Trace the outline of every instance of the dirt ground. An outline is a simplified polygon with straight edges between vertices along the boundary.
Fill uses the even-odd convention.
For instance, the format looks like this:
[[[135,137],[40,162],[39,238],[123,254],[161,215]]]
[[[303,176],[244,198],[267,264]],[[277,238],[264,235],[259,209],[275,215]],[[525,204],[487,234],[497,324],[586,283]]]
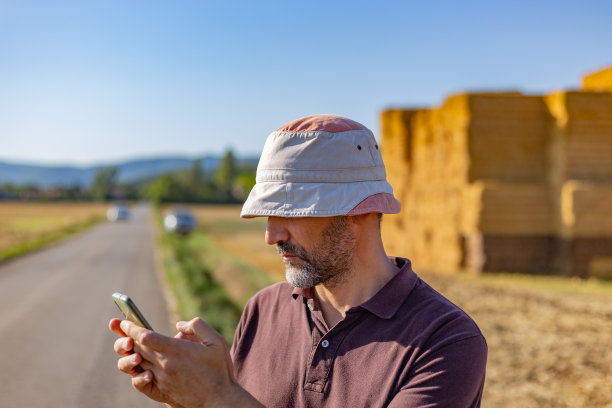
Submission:
[[[486,384],[483,399],[483,407],[508,408],[512,407],[531,408],[553,407],[557,408],[582,407],[612,407],[612,291],[587,290],[582,293],[571,293],[513,286],[506,283],[484,283],[476,279],[461,279],[453,277],[419,273],[429,284],[445,295],[471,315],[484,333],[489,347]],[[569,284],[589,285],[578,281]]]

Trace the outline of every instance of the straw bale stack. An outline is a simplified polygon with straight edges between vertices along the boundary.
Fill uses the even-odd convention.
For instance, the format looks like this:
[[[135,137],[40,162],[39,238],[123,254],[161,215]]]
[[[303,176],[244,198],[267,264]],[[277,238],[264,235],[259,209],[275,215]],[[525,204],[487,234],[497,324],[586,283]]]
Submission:
[[[412,133],[411,120],[417,110],[396,110],[383,111],[381,121],[382,125],[381,134],[381,151],[387,172],[387,179],[392,186],[396,197],[402,205],[402,213],[395,215],[385,215],[382,231],[387,251],[393,254],[399,254],[403,252],[405,239],[397,239],[406,234],[407,219],[413,206],[410,202],[409,190],[413,149],[412,148]]]
[[[404,243],[387,245],[389,250],[406,252],[425,268],[440,270],[455,270],[465,264],[469,249],[478,233],[509,235],[519,233],[536,235],[551,228],[548,191],[543,183],[546,179],[545,153],[548,127],[545,118],[545,106],[541,97],[524,96],[517,93],[500,94],[460,94],[449,97],[440,108],[407,112],[401,119],[397,111],[385,111],[382,116],[383,127],[382,148],[394,188],[402,192],[403,214],[393,226],[386,222],[383,230],[388,230],[385,239]],[[401,160],[405,146],[410,146],[408,170],[390,161]],[[403,229],[410,232],[410,240],[397,239]],[[406,140],[401,144],[397,139],[400,132]],[[498,183],[485,183],[480,180],[498,180]],[[390,173],[401,172],[399,177]],[[480,246],[481,258],[485,256]],[[394,154],[387,151],[397,149]]]
[[[413,117],[413,140],[414,158],[411,185],[411,203],[415,207],[411,209],[407,222],[415,227],[414,242],[411,247],[416,258],[430,269],[443,270],[454,270],[461,262],[463,250],[457,229],[457,222],[461,205],[461,186],[464,181],[465,168],[460,168],[461,163],[457,161],[457,144],[465,144],[465,131],[467,120],[466,110],[461,108],[465,103],[465,98],[458,97],[453,100],[449,107],[420,111]]]
[[[612,92],[612,66],[611,66],[604,69],[594,72],[583,77],[582,85],[582,89],[586,91],[603,91]]]
[[[382,137],[385,145],[381,145],[381,151],[386,167],[388,180],[394,188],[395,195],[402,201],[406,187],[409,182],[410,170],[412,159],[412,138],[411,119],[417,110],[401,110],[395,109],[382,112]]]
[[[589,274],[606,275],[612,251],[612,221],[608,210],[612,197],[612,92],[557,92],[544,97],[507,93],[460,94],[451,96],[439,108],[418,110],[391,110],[382,113],[382,150],[390,181],[403,206],[401,215],[384,217],[383,234],[388,252],[412,258],[420,268],[451,271],[466,268],[478,271],[486,270],[546,273],[554,269],[565,274],[584,276]],[[608,72],[584,81],[589,86],[608,77]]]

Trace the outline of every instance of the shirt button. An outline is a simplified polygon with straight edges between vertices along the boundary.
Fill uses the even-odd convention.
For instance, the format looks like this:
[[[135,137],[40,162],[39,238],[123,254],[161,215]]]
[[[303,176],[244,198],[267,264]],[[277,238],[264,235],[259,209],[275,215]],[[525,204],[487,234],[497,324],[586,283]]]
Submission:
[[[309,302],[308,306],[307,306],[310,311],[313,311],[314,309],[314,305],[310,303]]]
[[[329,345],[329,341],[327,340],[323,340],[321,344],[323,348],[327,348]]]

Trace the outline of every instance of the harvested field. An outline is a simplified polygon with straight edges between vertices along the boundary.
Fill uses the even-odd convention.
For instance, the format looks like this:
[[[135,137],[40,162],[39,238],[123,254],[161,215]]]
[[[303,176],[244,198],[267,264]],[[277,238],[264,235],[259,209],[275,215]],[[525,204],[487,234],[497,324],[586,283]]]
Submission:
[[[516,275],[443,275],[423,273],[416,264],[415,268],[422,278],[470,314],[478,324],[485,335],[489,346],[489,355],[483,407],[507,408],[576,407],[612,407],[612,354],[609,349],[612,342],[612,283],[563,278]],[[239,207],[194,207],[202,226],[216,242],[235,257],[258,263],[260,269],[267,270],[278,279],[283,279],[282,265],[278,260],[275,251],[266,245],[263,239],[266,219],[239,220]]]
[[[497,280],[493,278],[467,278],[426,274],[420,273],[422,277],[431,285],[469,313],[478,324],[487,339],[489,352],[483,407],[520,407],[524,408],[549,407],[612,407],[612,394],[609,387],[612,382],[612,354],[609,349],[612,342],[612,285],[563,279],[513,276]]]
[[[259,269],[268,272],[278,280],[284,279],[284,272],[283,265],[275,249],[264,242],[265,229],[267,220],[264,216],[251,219],[243,219],[239,217],[241,206],[194,206],[193,210],[198,220],[198,225],[208,232],[216,245],[248,261]]]
[[[108,205],[103,203],[65,203],[0,202],[0,254],[7,253],[21,245],[25,251],[29,245],[39,247],[41,243],[49,242],[70,232],[69,230],[75,230],[104,218]],[[5,258],[0,255],[0,260]]]

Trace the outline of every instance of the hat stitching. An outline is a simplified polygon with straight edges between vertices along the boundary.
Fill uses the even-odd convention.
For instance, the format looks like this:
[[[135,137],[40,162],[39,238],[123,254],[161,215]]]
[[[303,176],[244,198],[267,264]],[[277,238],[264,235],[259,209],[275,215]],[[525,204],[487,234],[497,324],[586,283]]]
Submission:
[[[273,181],[280,180],[278,181],[289,180],[295,178],[304,177],[304,182],[309,182],[320,181],[316,178],[328,175],[336,175],[345,177],[331,178],[331,182],[342,179],[342,182],[382,180],[386,180],[386,172],[383,166],[372,166],[368,167],[360,167],[310,170],[282,168],[268,168],[259,170],[256,177],[258,182],[268,180]],[[359,178],[351,181],[345,178],[352,175]]]
[[[366,137],[371,136],[373,139],[374,137],[373,133],[368,130],[352,130],[335,133],[323,131],[309,131],[305,132],[285,131],[275,131],[270,135],[279,136],[287,136],[295,138],[306,139],[313,139],[325,135],[332,137],[339,136],[345,134],[354,134],[364,136]]]

